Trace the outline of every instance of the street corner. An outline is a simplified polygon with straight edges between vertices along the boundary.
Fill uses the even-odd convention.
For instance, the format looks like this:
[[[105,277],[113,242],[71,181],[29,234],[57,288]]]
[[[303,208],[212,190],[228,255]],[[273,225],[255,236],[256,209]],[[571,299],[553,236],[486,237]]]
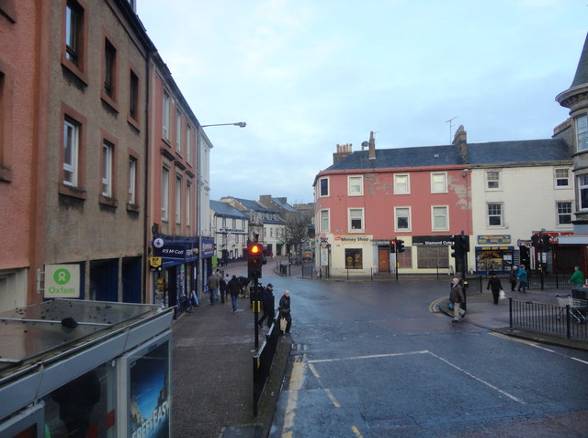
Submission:
[[[449,312],[448,306],[449,302],[448,298],[446,297],[440,297],[432,301],[429,305],[429,311],[432,313],[445,313]]]

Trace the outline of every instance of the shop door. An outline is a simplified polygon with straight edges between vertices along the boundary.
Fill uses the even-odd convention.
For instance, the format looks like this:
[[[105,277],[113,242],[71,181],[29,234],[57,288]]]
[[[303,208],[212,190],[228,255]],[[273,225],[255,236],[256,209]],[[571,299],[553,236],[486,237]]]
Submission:
[[[134,257],[132,258],[127,258],[123,259],[122,273],[123,291],[123,301],[129,303],[141,303],[141,257]]]
[[[178,284],[177,283],[177,269],[175,266],[168,269],[168,282],[167,286],[168,286],[167,292],[168,296],[168,306],[171,307],[175,306],[177,303]]]
[[[118,259],[112,259],[110,260],[105,260],[91,261],[90,266],[90,296],[94,299],[100,301],[109,301],[118,302]]]
[[[385,247],[379,247],[378,250],[378,272],[388,272],[390,271],[389,256],[389,249]]]

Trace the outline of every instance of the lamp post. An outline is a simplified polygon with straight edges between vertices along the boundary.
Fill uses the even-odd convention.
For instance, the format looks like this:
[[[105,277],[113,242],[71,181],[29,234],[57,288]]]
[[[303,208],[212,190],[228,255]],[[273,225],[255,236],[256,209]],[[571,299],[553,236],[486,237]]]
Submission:
[[[241,128],[247,127],[246,126],[246,122],[234,122],[230,123],[226,123],[214,124],[200,125],[201,128],[211,127],[220,126],[237,126]]]

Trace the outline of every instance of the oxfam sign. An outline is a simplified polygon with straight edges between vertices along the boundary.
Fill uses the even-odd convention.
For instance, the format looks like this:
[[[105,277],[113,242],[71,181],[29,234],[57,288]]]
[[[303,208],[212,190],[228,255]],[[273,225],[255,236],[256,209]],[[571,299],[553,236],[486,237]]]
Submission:
[[[45,283],[44,294],[45,298],[80,298],[80,274],[79,272],[80,266],[76,264],[72,265],[46,265],[45,272]]]

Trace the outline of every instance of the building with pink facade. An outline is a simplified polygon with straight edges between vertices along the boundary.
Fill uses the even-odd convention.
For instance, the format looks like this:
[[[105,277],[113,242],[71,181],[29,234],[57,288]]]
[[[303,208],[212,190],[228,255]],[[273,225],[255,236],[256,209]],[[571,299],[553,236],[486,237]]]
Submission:
[[[351,145],[339,145],[332,166],[319,173],[315,180],[315,220],[317,232],[317,268],[334,276],[353,275],[387,274],[394,271],[397,257],[392,251],[391,240],[400,239],[404,241],[405,251],[398,255],[399,272],[447,272],[451,267],[448,245],[451,235],[460,233],[471,234],[470,175],[460,153],[459,145],[377,150],[372,133],[367,151],[351,152]]]

